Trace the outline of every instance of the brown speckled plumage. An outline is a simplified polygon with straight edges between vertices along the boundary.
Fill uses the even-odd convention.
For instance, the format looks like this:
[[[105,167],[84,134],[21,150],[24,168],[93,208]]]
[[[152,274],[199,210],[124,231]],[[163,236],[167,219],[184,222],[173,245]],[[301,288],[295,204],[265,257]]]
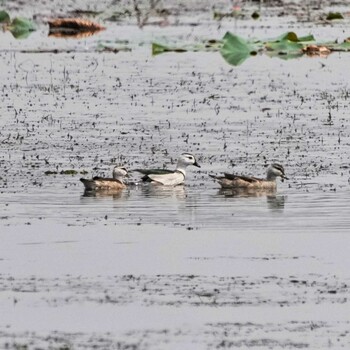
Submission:
[[[86,190],[91,190],[89,191],[98,190],[120,190],[126,188],[126,185],[118,180],[111,178],[101,178],[95,177],[92,179],[80,179],[80,180],[84,185]]]
[[[267,171],[267,175],[266,179],[262,179],[254,177],[244,176],[232,174],[224,173],[224,176],[209,175],[213,178],[217,180],[220,185],[224,188],[229,188],[265,190],[275,190],[277,186],[276,181],[276,177],[281,177],[283,181],[283,179],[288,179],[285,175],[283,166],[279,164],[272,164]]]
[[[87,179],[81,178],[80,180],[84,185],[86,191],[109,190],[118,191],[116,190],[121,190],[127,187],[123,182],[123,178],[129,174],[126,169],[122,167],[115,167],[113,170],[113,178],[109,178],[95,177],[91,179]]]

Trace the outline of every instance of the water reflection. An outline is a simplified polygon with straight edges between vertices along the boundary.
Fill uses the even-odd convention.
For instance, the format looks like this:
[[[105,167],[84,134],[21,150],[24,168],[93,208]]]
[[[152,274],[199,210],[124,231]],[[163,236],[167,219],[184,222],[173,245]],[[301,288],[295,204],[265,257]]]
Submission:
[[[226,198],[230,198],[234,197],[239,198],[247,198],[251,197],[253,198],[262,197],[266,197],[267,201],[267,207],[273,211],[277,211],[284,210],[286,200],[288,196],[281,195],[277,195],[276,190],[259,190],[253,189],[255,190],[249,189],[220,189],[217,194]]]
[[[130,192],[126,190],[119,190],[107,189],[105,190],[92,191],[90,190],[84,190],[82,197],[93,197],[97,198],[110,197],[114,199],[125,199],[129,197],[130,196]]]
[[[141,187],[141,192],[144,197],[163,198],[167,198],[186,199],[187,197],[187,193],[185,187],[181,185],[174,187],[164,186],[152,184],[146,184],[142,186]]]
[[[283,211],[285,206],[285,202],[287,201],[287,196],[281,195],[276,195],[272,196],[268,195],[267,198],[267,204],[268,208],[272,211]]]

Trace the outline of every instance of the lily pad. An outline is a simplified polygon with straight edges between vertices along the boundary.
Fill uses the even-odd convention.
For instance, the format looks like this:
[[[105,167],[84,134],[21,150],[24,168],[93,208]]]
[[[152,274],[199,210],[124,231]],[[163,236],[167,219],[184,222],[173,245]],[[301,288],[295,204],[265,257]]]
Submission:
[[[317,42],[312,34],[299,37],[295,32],[286,32],[275,38],[265,40],[245,39],[235,34],[227,32],[222,40],[209,40],[199,43],[183,45],[181,47],[156,43],[152,43],[152,54],[157,55],[166,52],[185,52],[189,51],[194,52],[219,51],[225,60],[232,65],[237,66],[243,63],[248,57],[257,55],[259,53],[263,53],[270,57],[277,57],[286,60],[300,57],[305,54],[313,56],[325,57],[334,51],[350,52],[350,38],[347,39],[340,43],[336,42],[331,42],[323,43]]]
[[[259,46],[240,37],[234,34],[227,32],[224,37],[223,40],[224,43],[220,51],[220,52],[223,57],[228,63],[232,65],[237,66],[244,62],[249,56],[253,56],[257,54],[259,50]]]
[[[2,10],[0,12],[0,23],[9,23],[10,21],[10,17],[8,13],[6,11]]]
[[[311,34],[301,37],[298,38],[298,42],[308,42],[315,41],[315,37],[312,35]]]
[[[291,57],[295,57],[295,55],[300,55],[302,54],[302,50],[304,46],[302,43],[300,43],[288,40],[283,40],[279,42],[272,42],[266,43],[265,47],[267,51],[271,51],[275,53],[277,55],[290,55]]]
[[[296,33],[292,32],[287,32],[282,34],[276,38],[267,40],[266,42],[279,42],[289,40],[287,41],[296,42],[305,42],[314,41],[315,39],[313,35],[309,35],[301,37],[298,37]]]
[[[350,39],[346,39],[344,42],[340,43],[335,42],[331,43],[328,43],[322,44],[332,51],[350,52]]]
[[[9,30],[16,39],[23,39],[29,36],[31,32],[36,30],[36,28],[34,24],[31,20],[19,17],[17,17],[11,22],[7,29]]]

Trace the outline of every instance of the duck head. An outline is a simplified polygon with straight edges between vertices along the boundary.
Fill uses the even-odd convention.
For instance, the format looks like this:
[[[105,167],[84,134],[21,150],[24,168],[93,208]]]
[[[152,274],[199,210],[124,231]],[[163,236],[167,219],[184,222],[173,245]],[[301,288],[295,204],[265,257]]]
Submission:
[[[113,178],[122,182],[124,177],[129,177],[128,172],[125,167],[121,167],[117,166],[113,168]]]
[[[274,163],[270,165],[267,170],[267,180],[274,181],[277,177],[281,177],[282,181],[285,179],[288,180],[288,179],[285,174],[284,167],[281,165],[277,163]]]
[[[191,165],[195,166],[199,168],[201,167],[197,162],[194,156],[195,155],[193,155],[189,153],[182,153],[178,160],[178,167],[184,168],[190,165]]]

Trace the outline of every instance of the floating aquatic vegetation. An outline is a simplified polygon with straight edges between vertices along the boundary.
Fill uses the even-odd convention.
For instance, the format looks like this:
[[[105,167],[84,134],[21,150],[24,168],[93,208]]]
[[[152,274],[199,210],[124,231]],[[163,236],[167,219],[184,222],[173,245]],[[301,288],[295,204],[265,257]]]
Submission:
[[[32,32],[36,30],[36,28],[33,22],[29,19],[24,18],[20,17],[16,17],[12,21],[9,14],[5,11],[0,11],[0,22],[2,25],[4,30],[7,30],[11,32],[13,36],[17,39],[22,39],[27,38],[30,34]]]
[[[259,11],[256,10],[252,12],[244,10],[245,9],[238,6],[236,6],[229,12],[224,12],[214,11],[213,16],[214,19],[220,21],[223,19],[228,18],[243,19],[247,19],[251,18],[255,20],[259,19],[260,15]]]
[[[220,50],[221,54],[227,62],[233,65],[238,65],[244,62],[249,56],[253,56],[257,54],[261,48],[261,44],[260,46],[259,43],[250,42],[236,35],[227,32],[223,39],[223,45]]]
[[[0,23],[8,23],[10,22],[10,18],[9,14],[5,11],[1,10],[0,13]]]
[[[127,52],[131,51],[131,49],[130,44],[128,40],[118,40],[114,41],[101,41],[99,42],[97,47],[97,51],[113,52],[115,53],[123,51],[123,52]]]
[[[299,37],[293,32],[289,32],[283,34],[276,38],[265,40],[247,40],[231,33],[226,33],[223,39],[223,45],[220,51],[224,59],[231,65],[237,66],[244,62],[248,57],[256,55],[258,53],[264,53],[271,57],[278,57],[284,59],[290,59],[299,57],[305,54],[312,56],[318,56],[325,57],[333,51],[350,51],[350,41],[348,39],[341,43],[336,42],[320,43],[315,42],[314,36],[310,35]]]
[[[254,11],[251,16],[254,20],[255,20],[259,18],[260,18],[260,13],[258,11]]]
[[[234,9],[230,12],[224,12],[214,11],[213,17],[214,19],[219,21],[225,18],[237,18],[244,17],[244,15],[242,13],[240,8],[235,8],[237,9]]]
[[[201,43],[182,45],[167,45],[156,43],[152,43],[152,54],[155,55],[168,52],[178,52],[219,51],[225,60],[233,66],[237,66],[243,63],[248,57],[260,54],[265,54],[271,57],[278,57],[285,60],[300,57],[304,55],[325,57],[334,51],[341,51],[345,52],[350,51],[350,37],[342,42],[328,42],[322,43],[316,42],[313,35],[298,37],[296,33],[292,32],[285,33],[275,38],[263,40],[253,39],[246,39],[232,33],[227,32],[222,40],[208,40]]]
[[[327,15],[326,20],[335,20],[344,19],[343,15],[339,12],[329,12]]]
[[[303,48],[303,52],[309,56],[313,56],[326,57],[331,53],[331,50],[325,46],[319,46],[311,44]]]
[[[347,52],[350,51],[350,37],[341,42],[341,43],[336,42],[332,42],[324,43],[323,45],[325,46],[331,51]]]
[[[222,41],[221,40],[217,40],[211,39],[213,40],[208,40],[201,43],[191,44],[181,46],[173,45],[168,45],[156,43],[152,43],[152,55],[157,55],[162,53],[171,52],[197,52],[214,51],[218,51],[222,45]]]
[[[76,9],[71,11],[70,10],[69,14],[75,16],[97,16],[103,14],[103,11],[86,10],[80,9]]]
[[[284,59],[287,59],[299,57],[303,55],[303,48],[309,44],[307,43],[314,41],[314,37],[310,35],[302,37],[298,37],[294,32],[286,32],[276,38],[265,40],[247,40],[234,34],[226,33],[223,39],[224,44],[221,49],[221,54],[228,63],[236,66],[242,63],[250,56],[254,56],[259,52],[263,52],[272,57],[280,57]]]
[[[73,169],[70,169],[66,170],[61,170],[60,172],[56,171],[51,171],[49,170],[44,172],[45,175],[75,175],[79,174],[86,175],[88,172],[84,170],[80,171],[78,171]]]
[[[95,22],[89,20],[78,18],[60,18],[58,19],[53,19],[48,21],[49,27],[50,28],[49,32],[49,36],[59,37],[63,37],[78,38],[76,39],[87,37],[95,34],[100,31],[105,30],[105,27]]]
[[[113,22],[118,22],[126,18],[128,18],[132,17],[132,13],[129,9],[125,9],[125,10],[113,12],[112,15],[111,15],[105,19],[105,20]]]

